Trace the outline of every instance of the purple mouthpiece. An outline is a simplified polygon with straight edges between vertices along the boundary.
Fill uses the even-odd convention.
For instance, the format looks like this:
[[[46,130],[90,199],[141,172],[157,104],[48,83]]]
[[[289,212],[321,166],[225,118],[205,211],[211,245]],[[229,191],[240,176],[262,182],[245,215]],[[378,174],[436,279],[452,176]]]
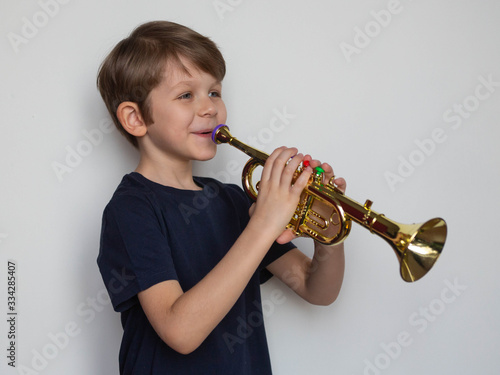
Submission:
[[[218,129],[224,126],[227,126],[224,124],[219,124],[213,131],[211,137],[213,142],[216,143],[217,143],[216,139],[215,138],[216,132],[217,134]]]

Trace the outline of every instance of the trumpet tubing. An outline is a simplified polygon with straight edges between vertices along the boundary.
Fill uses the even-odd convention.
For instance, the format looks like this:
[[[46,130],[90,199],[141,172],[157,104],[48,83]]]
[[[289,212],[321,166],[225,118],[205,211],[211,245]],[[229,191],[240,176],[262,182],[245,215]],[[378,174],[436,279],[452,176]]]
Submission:
[[[401,224],[391,220],[371,209],[372,203],[369,199],[363,205],[348,197],[332,183],[323,184],[323,177],[324,171],[317,166],[301,196],[298,205],[287,227],[293,231],[297,236],[308,236],[319,242],[327,245],[340,243],[346,239],[349,234],[353,221],[359,224],[385,240],[394,250],[400,264],[400,274],[404,281],[411,282],[416,281],[425,275],[432,267],[441,253],[446,239],[447,231],[446,222],[440,218],[435,218],[419,224]],[[251,157],[243,169],[242,176],[243,188],[252,199],[256,200],[258,195],[252,180],[253,171],[259,166],[263,166],[269,155],[243,143],[231,135],[227,126],[222,124],[212,132],[212,139],[216,144],[227,143],[242,151]],[[303,170],[302,163],[294,174],[293,181],[295,181]]]

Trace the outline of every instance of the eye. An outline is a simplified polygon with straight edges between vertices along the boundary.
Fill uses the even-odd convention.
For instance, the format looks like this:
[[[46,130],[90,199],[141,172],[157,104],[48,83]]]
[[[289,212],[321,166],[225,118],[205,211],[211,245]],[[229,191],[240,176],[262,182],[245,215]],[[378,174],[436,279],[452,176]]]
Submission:
[[[221,97],[221,93],[218,91],[211,91],[209,94],[210,97],[219,97],[219,98]]]
[[[178,99],[189,99],[193,96],[192,95],[190,92],[186,92],[188,93],[185,93],[179,96]]]

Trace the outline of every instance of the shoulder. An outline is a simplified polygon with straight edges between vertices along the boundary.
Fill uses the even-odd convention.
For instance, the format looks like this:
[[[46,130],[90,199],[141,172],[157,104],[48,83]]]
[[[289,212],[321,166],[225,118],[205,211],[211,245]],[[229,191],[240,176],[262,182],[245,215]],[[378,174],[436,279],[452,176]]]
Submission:
[[[114,193],[112,199],[123,196],[130,195],[149,195],[152,191],[150,186],[148,186],[146,179],[139,174],[134,172],[133,172],[124,176],[121,181]]]
[[[141,177],[138,173],[131,173],[124,176],[121,181],[104,210],[105,216],[127,212],[139,212],[145,209],[154,210],[154,208],[157,204],[157,199],[153,191]]]

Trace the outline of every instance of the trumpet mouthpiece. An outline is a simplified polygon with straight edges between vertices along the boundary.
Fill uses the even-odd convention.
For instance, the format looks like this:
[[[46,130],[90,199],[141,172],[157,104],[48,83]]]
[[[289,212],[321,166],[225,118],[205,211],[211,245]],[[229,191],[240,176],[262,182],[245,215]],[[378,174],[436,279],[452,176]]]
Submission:
[[[223,124],[219,124],[219,125],[215,127],[213,131],[211,136],[214,143],[219,144],[224,140],[225,142],[229,141],[224,139],[224,135],[221,134],[221,130],[225,127],[228,132],[229,128],[227,125]]]

